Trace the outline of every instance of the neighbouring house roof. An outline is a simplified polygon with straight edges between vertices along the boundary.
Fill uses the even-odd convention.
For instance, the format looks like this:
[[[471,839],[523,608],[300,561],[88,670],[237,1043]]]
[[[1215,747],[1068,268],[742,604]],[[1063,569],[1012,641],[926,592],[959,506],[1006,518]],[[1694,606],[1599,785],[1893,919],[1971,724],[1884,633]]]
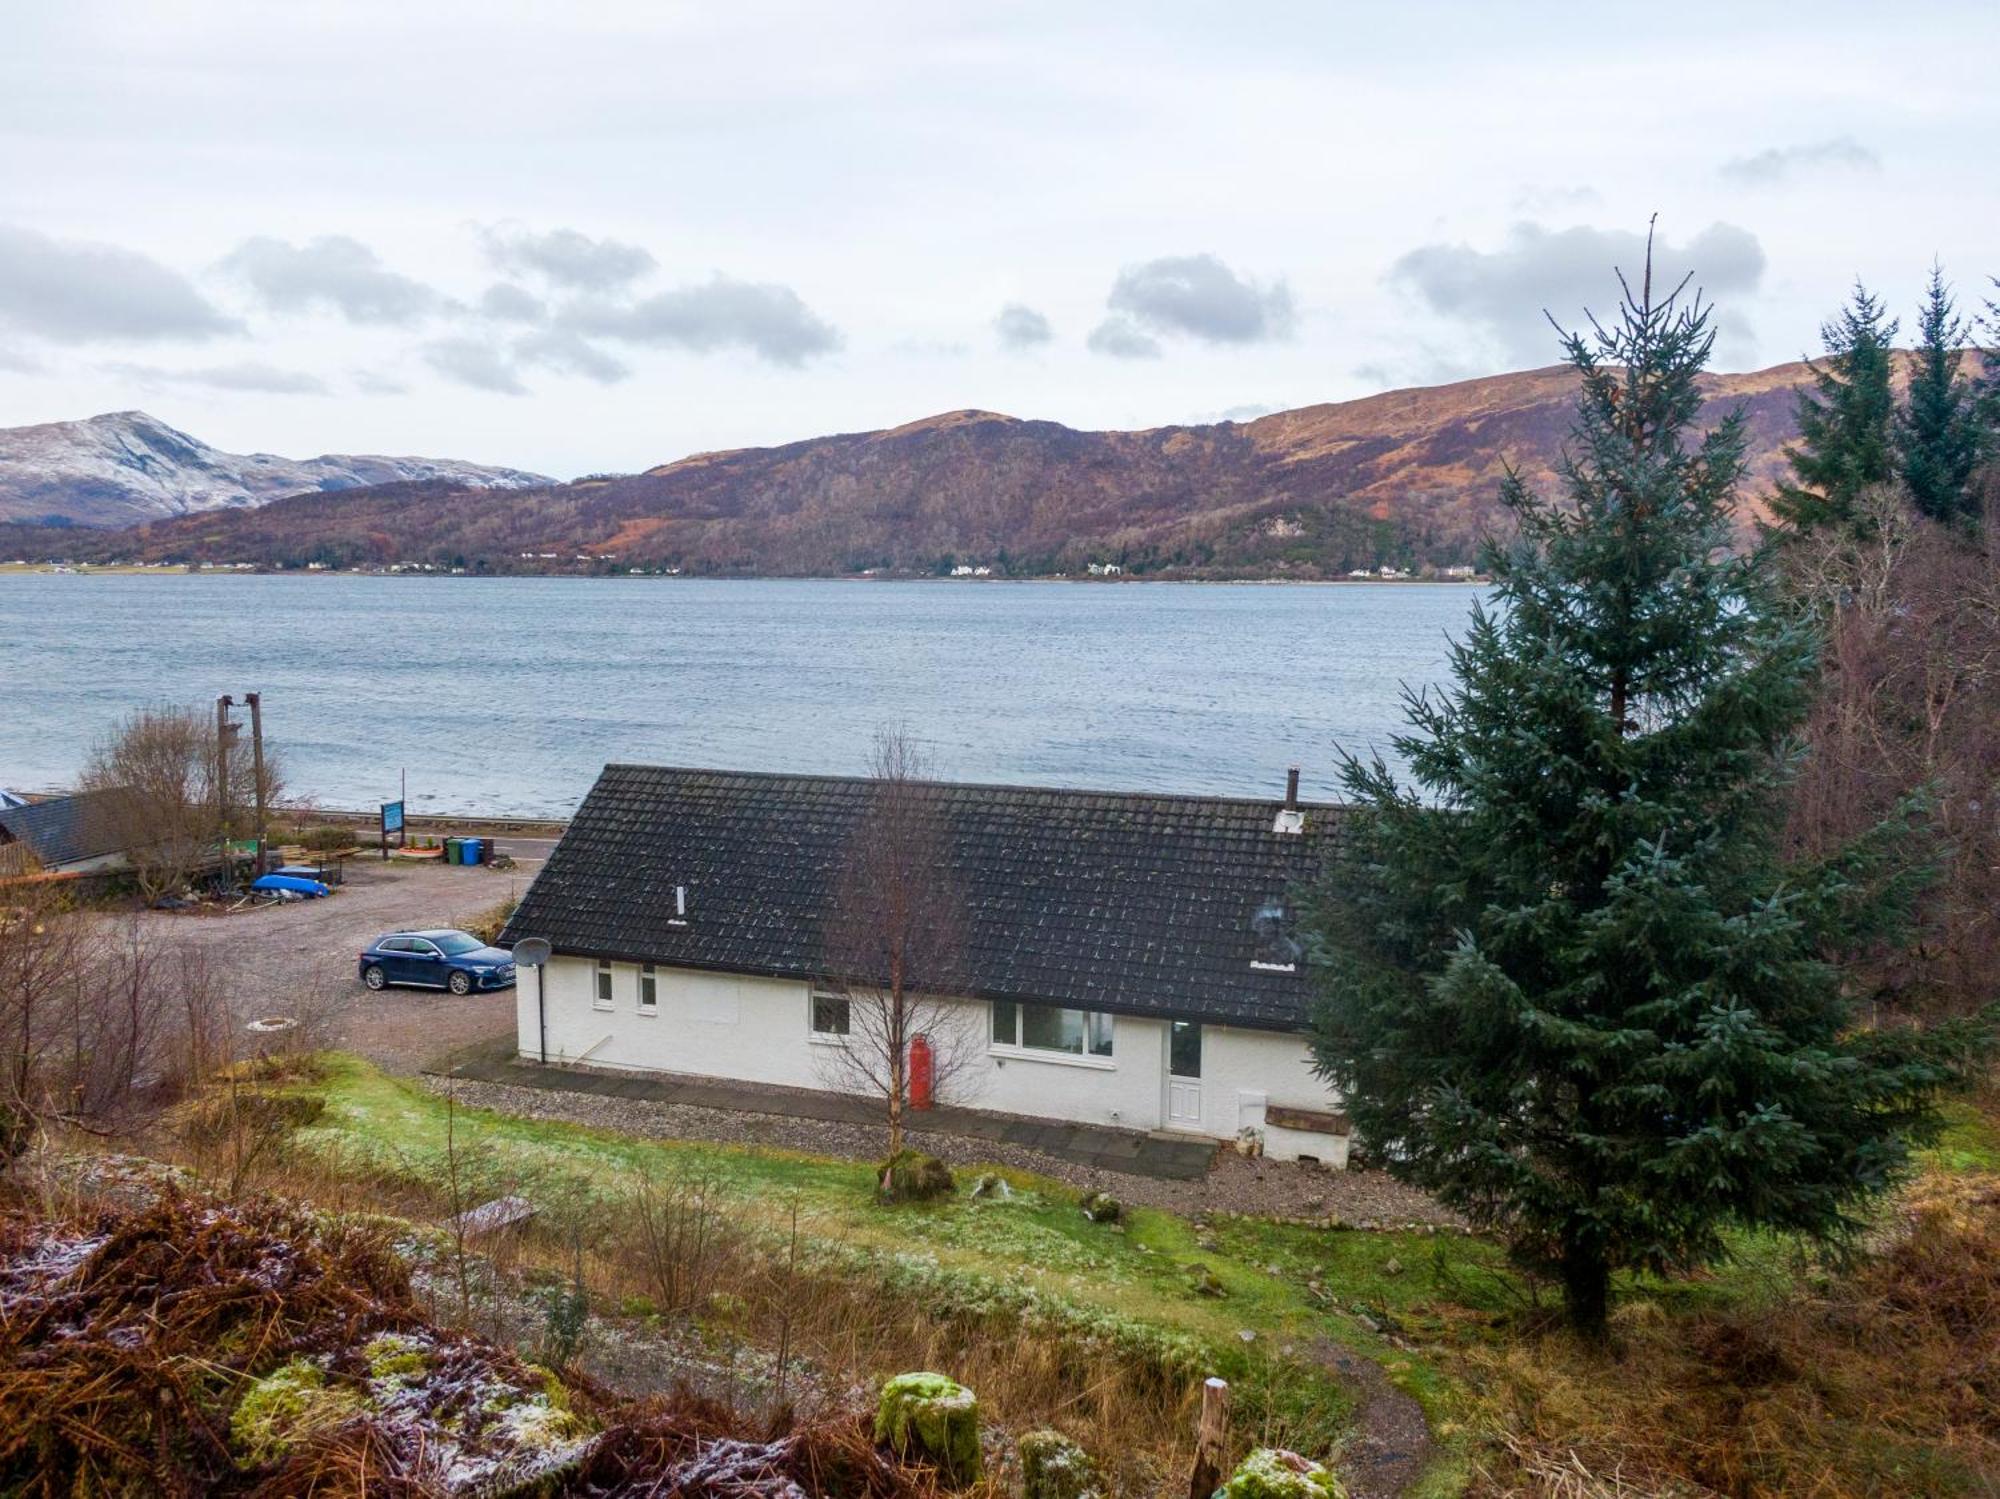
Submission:
[[[1305,963],[1280,972],[1292,891],[1318,874],[1336,808],[1307,804],[1302,835],[1273,832],[1281,801],[922,782],[917,791],[934,802],[959,914],[960,978],[952,987],[974,998],[1012,999],[1274,1029],[1304,1025],[1311,987]],[[824,977],[825,932],[857,829],[878,783],[866,779],[608,765],[501,935],[502,943],[540,936],[561,954],[787,977]],[[674,925],[676,886],[687,887],[686,924]]]
[[[113,805],[114,791],[98,791],[0,808],[0,842],[17,841],[26,846],[45,869],[54,870],[117,854],[123,849]]]

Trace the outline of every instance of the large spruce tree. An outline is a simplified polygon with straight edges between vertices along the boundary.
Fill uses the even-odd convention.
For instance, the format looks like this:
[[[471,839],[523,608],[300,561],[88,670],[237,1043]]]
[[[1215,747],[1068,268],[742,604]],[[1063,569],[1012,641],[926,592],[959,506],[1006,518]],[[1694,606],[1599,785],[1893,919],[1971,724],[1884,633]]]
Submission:
[[[1573,1321],[1601,1332],[1613,1273],[1624,1266],[1673,1271],[1717,1259],[1732,1227],[1760,1226],[1831,1240],[1851,1232],[1857,1209],[1896,1175],[1946,1076],[1917,1041],[1852,1033],[1840,976],[1822,957],[1830,930],[1850,937],[1908,904],[1899,826],[1824,866],[1781,868],[1776,831],[1788,740],[1811,691],[1811,649],[1794,618],[1767,604],[1761,562],[1730,551],[1732,492],[1743,471],[1743,433],[1734,415],[1696,439],[1697,379],[1713,343],[1706,308],[1652,295],[1648,282],[1611,327],[1565,340],[1582,392],[1558,503],[1510,478],[1503,491],[1518,537],[1486,550],[1498,594],[1452,651],[1455,685],[1408,699],[1411,732],[1394,741],[1416,784],[1405,787],[1381,760],[1344,766],[1353,812],[1308,924],[1324,980],[1312,1038],[1319,1071],[1343,1092],[1359,1135],[1392,1169],[1506,1238],[1519,1262],[1560,1279]]]
[[[1905,406],[1897,418],[1900,475],[1915,507],[1929,518],[1946,523],[1970,523],[1980,509],[1971,484],[1981,456],[1982,434],[1973,389],[1959,372],[1968,329],[1957,315],[1940,266],[1934,266],[1919,320],[1920,339]]]
[[[1813,384],[1799,392],[1796,414],[1800,442],[1788,456],[1794,479],[1779,486],[1772,505],[1777,517],[1796,531],[1860,525],[1857,503],[1864,490],[1896,477],[1895,408],[1892,384],[1896,320],[1887,318],[1882,303],[1857,281],[1850,303],[1821,330],[1826,352],[1821,360],[1808,362]]]

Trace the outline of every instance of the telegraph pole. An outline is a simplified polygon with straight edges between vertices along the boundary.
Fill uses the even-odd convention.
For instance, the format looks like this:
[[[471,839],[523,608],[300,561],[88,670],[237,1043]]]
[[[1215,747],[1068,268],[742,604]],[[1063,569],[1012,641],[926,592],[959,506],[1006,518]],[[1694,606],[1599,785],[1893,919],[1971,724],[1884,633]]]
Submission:
[[[218,824],[219,856],[227,868],[229,755],[232,731],[228,712],[233,703],[232,696],[222,695],[217,700],[216,761],[216,791]]]
[[[252,731],[256,851],[253,877],[261,877],[266,868],[266,790],[261,722],[261,693],[251,692],[245,694],[245,702],[250,710]]]

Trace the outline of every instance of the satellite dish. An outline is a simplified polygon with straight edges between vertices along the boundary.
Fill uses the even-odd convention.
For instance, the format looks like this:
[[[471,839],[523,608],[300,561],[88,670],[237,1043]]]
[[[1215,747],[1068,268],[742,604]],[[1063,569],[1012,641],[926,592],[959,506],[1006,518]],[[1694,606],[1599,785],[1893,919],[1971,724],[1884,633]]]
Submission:
[[[514,960],[519,965],[539,967],[547,963],[551,955],[551,945],[547,940],[538,938],[526,938],[516,942],[512,949]]]

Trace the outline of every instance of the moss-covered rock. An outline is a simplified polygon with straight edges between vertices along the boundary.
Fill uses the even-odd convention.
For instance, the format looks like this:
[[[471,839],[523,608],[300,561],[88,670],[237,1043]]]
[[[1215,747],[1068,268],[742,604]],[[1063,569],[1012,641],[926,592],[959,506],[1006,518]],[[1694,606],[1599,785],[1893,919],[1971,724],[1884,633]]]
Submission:
[[[323,1369],[303,1357],[289,1362],[252,1383],[239,1399],[230,1421],[232,1444],[241,1467],[255,1468],[282,1460],[300,1443],[339,1426],[363,1412],[364,1404],[358,1391],[328,1384]]]
[[[1054,1429],[1042,1429],[1023,1435],[1017,1445],[1022,1470],[1024,1499],[1101,1499],[1103,1490],[1096,1466],[1082,1447]]]
[[[877,1185],[884,1201],[926,1201],[953,1194],[956,1183],[948,1166],[937,1158],[912,1149],[904,1149],[889,1158],[879,1168]]]
[[[928,1371],[899,1375],[885,1382],[878,1405],[873,1439],[903,1457],[933,1461],[948,1482],[966,1484],[979,1477],[981,1461],[975,1393],[946,1376]]]
[[[429,1355],[425,1345],[415,1338],[400,1333],[384,1333],[371,1340],[362,1350],[371,1380],[411,1383],[421,1380],[429,1370]]]
[[[1189,1266],[1187,1272],[1189,1288],[1196,1296],[1213,1299],[1222,1299],[1228,1295],[1225,1285],[1213,1269],[1206,1264],[1199,1263]]]
[[[1124,1213],[1123,1204],[1110,1194],[1095,1190],[1083,1198],[1081,1205],[1085,1216],[1095,1223],[1115,1223],[1122,1220]]]
[[[1346,1499],[1346,1490],[1335,1475],[1323,1466],[1288,1450],[1275,1448],[1259,1448],[1248,1454],[1218,1490],[1216,1499]]]

